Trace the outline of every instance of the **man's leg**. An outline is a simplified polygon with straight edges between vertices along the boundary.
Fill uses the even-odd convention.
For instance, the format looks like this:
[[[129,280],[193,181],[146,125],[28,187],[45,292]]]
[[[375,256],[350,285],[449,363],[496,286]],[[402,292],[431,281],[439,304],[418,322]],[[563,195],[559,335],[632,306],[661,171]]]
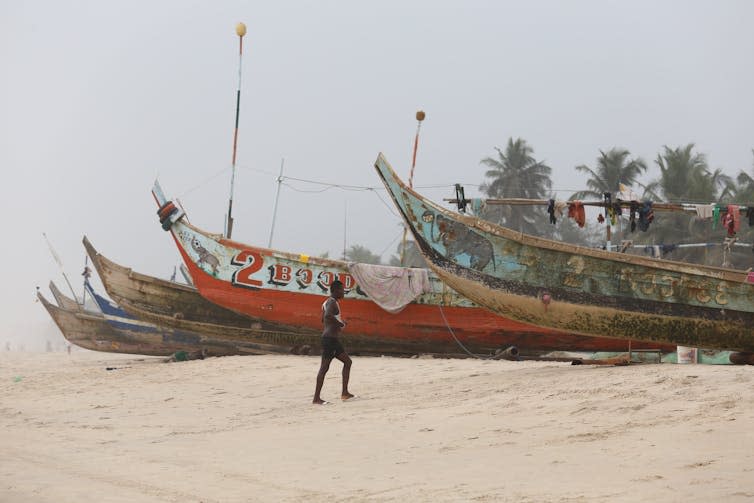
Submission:
[[[343,351],[336,355],[335,357],[343,363],[342,378],[342,392],[341,399],[346,400],[355,396],[348,391],[348,386],[350,375],[350,370],[352,363],[352,361],[348,354],[344,351]]]
[[[312,403],[317,404],[323,404],[324,402],[320,396],[321,390],[323,386],[325,376],[329,369],[332,358],[324,355],[322,357],[321,364],[316,380],[316,385],[314,397]]]

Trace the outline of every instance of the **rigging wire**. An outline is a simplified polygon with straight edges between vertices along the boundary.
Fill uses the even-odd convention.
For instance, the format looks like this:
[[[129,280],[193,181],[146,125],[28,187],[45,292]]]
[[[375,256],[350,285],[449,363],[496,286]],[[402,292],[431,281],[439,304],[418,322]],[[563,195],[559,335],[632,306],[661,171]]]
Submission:
[[[220,169],[207,177],[200,182],[186,190],[182,193],[177,195],[178,198],[184,197],[189,194],[203,187],[213,180],[231,170],[232,168],[229,166]],[[278,175],[264,170],[242,166],[237,166],[237,168],[241,168],[246,170],[253,171],[267,175],[274,176],[276,179]]]
[[[387,203],[380,194],[375,191],[371,192],[379,199],[392,215],[400,220],[401,218],[396,211],[395,206]]]
[[[277,174],[263,169],[255,168],[239,164],[238,168],[274,177],[276,181],[280,178],[281,183],[294,191],[302,193],[322,193],[332,189],[339,189],[349,191],[386,191],[385,187],[381,185],[377,186],[367,186],[328,182],[303,178],[287,176],[281,177]],[[183,192],[178,197],[185,196],[197,190],[232,168],[225,167]],[[456,183],[442,183],[436,184],[417,185],[414,189],[438,189],[455,187]],[[562,193],[575,193],[584,191],[584,187],[579,188],[550,188],[545,190],[549,193],[553,194]],[[283,183],[287,180],[307,184],[318,185],[324,188],[316,189],[308,189],[297,187],[290,183]],[[710,204],[710,201],[696,201],[671,198],[666,200],[667,203],[676,203],[685,202],[691,204]],[[485,183],[458,182],[459,186],[477,189]],[[541,187],[522,187],[522,189],[537,189]],[[612,193],[618,193],[617,189]]]
[[[279,177],[279,174],[261,169],[244,166],[236,166],[242,169],[274,177],[276,181],[280,179],[281,184],[296,192],[318,194],[333,189],[358,192],[371,191],[377,195],[386,207],[391,208],[380,196],[378,191],[386,191],[385,186],[372,186],[337,183],[287,176]],[[185,191],[177,197],[183,197],[201,188],[218,177],[226,173],[230,168],[226,167],[219,170]],[[416,185],[415,189],[433,189],[454,188],[456,184],[443,183],[437,184]],[[551,188],[547,191],[552,194],[563,193],[574,193],[583,191],[583,188]],[[478,189],[481,183],[458,182],[460,186]],[[320,186],[316,189],[309,189],[300,187],[286,181]],[[667,203],[673,203],[678,201],[668,198]],[[694,204],[698,202],[685,200],[686,203]],[[534,189],[538,187],[523,187],[523,189]],[[704,201],[697,204],[709,204],[709,201]],[[396,212],[390,211],[397,216]]]
[[[288,183],[282,181],[286,177],[281,177],[281,184],[287,187],[296,192],[303,193],[322,193],[327,191],[335,187],[331,186],[327,186],[323,188],[319,189],[305,190],[307,189],[299,189]]]
[[[247,166],[245,165],[241,165],[236,167],[249,171],[257,172],[260,173],[275,177],[276,181],[278,177],[278,173],[275,173],[261,169]]]
[[[366,186],[362,186],[343,184],[336,184],[305,179],[295,177],[285,176],[284,179],[313,184],[318,185],[328,186],[330,188],[334,187],[339,188],[346,190],[372,190],[378,187]]]
[[[295,177],[285,176],[284,175],[283,180],[289,180],[317,185],[327,186],[329,188],[339,188],[345,190],[361,191],[368,190],[379,190],[384,191],[386,190],[383,185],[375,186],[366,186],[343,184],[338,184],[319,181]],[[414,188],[421,189],[430,189],[455,187],[455,183],[447,183],[443,184],[418,185]],[[478,186],[478,184],[470,183],[464,183],[461,185]],[[303,189],[297,189],[303,192]]]
[[[386,253],[389,248],[393,246],[396,241],[400,238],[403,232],[402,229],[388,244],[382,251],[379,255],[381,257]]]
[[[176,196],[177,198],[181,198],[203,187],[211,181],[223,174],[231,169],[230,167],[224,167],[218,171],[208,177],[201,182],[192,187],[188,189],[182,193]]]

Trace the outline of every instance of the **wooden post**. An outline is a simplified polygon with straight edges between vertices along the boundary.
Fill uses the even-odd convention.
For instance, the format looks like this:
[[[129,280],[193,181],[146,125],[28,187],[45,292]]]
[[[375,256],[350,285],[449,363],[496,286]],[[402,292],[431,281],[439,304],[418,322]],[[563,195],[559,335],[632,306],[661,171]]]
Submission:
[[[424,111],[419,110],[416,113],[417,126],[413,150],[411,169],[409,175],[409,187],[413,189],[413,177],[416,161],[420,129],[422,121],[424,120],[426,115]],[[407,228],[404,226],[400,260],[400,265],[405,267],[405,260],[407,240]]]
[[[243,38],[246,33],[246,25],[243,23],[239,23],[236,27],[236,32],[239,38],[239,55],[238,76],[237,97],[235,123],[233,142],[232,161],[232,169],[230,190],[229,205],[225,233],[227,238],[231,238],[233,224],[232,211],[234,188],[234,183],[236,168],[236,157],[239,119],[240,111],[240,97],[241,87],[242,65],[242,58]]]

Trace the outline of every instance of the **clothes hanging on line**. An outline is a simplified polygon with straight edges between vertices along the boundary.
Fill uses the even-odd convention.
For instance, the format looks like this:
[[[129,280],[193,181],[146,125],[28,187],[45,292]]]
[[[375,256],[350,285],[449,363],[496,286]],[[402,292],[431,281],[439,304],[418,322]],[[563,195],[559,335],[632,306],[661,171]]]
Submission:
[[[726,212],[722,219],[722,223],[725,228],[727,232],[728,237],[734,237],[737,233],[740,228],[740,213],[739,209],[737,205],[728,205]]]
[[[652,208],[652,201],[644,201],[638,211],[639,215],[639,229],[644,232],[647,231],[654,218],[654,214]]]
[[[579,201],[573,201],[568,203],[568,217],[575,220],[579,227],[583,228],[585,225],[585,210],[583,204]]]
[[[710,219],[713,217],[713,213],[714,205],[712,204],[706,204],[704,205],[695,205],[697,216],[701,219]]]

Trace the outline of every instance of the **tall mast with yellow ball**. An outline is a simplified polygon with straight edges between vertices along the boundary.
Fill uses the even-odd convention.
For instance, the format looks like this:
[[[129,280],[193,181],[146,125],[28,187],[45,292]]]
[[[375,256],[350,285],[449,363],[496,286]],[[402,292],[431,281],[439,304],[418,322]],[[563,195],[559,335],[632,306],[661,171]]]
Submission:
[[[412,161],[409,177],[409,187],[413,189],[413,178],[416,162],[417,148],[418,150],[419,135],[422,122],[426,116],[425,112],[419,109],[416,113],[417,126],[413,150]],[[405,267],[406,257],[407,235],[407,229],[404,225],[404,229],[402,243],[400,258],[400,265]]]
[[[416,158],[418,146],[419,139],[419,135],[422,122],[426,116],[425,111],[419,110],[416,114],[417,126],[413,151],[411,168],[409,176],[409,187],[413,188],[413,176],[416,163]]]
[[[243,38],[246,33],[246,25],[241,22],[236,25],[236,33],[239,38],[239,53],[238,76],[237,98],[235,119],[235,123],[233,139],[232,164],[232,169],[230,189],[229,206],[227,216],[227,220],[225,228],[225,237],[231,238],[233,224],[232,211],[236,165],[236,158],[239,120],[242,67]]]

